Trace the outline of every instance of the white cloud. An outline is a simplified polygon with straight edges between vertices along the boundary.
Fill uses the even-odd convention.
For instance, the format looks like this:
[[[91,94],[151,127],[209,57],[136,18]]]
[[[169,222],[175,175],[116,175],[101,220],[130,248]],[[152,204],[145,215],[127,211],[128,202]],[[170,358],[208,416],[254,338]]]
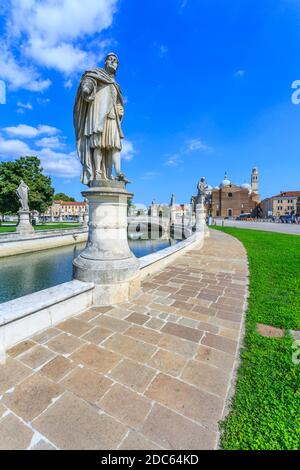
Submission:
[[[27,102],[29,103],[23,103],[19,101],[18,103],[17,101],[17,105],[20,109],[21,108],[29,110],[32,110],[33,109],[33,105],[32,107],[31,103]]]
[[[0,70],[0,78],[6,82],[11,89],[15,90],[21,88],[29,91],[36,92],[41,92],[47,89],[51,85],[51,81],[48,79],[42,79],[40,75],[34,67],[26,65],[20,65],[13,55],[8,49],[6,45],[0,42],[0,61],[1,65]]]
[[[16,36],[20,32],[26,32],[32,41],[33,38],[39,38],[43,39],[48,38],[49,44],[56,44],[62,41],[70,41],[81,37],[85,35],[91,35],[106,29],[111,25],[115,11],[117,6],[118,0],[45,0],[42,2],[39,0],[10,0],[13,8],[12,16],[13,26]]]
[[[31,103],[26,103],[18,102],[17,105],[17,113],[20,114],[24,114],[25,112],[25,110],[33,110],[33,105],[32,107]]]
[[[177,166],[181,163],[182,163],[181,155],[179,154],[176,154],[168,156],[166,163],[166,165],[171,166]]]
[[[121,155],[123,160],[129,161],[133,159],[134,155],[136,152],[135,150],[132,142],[128,140],[124,139],[122,143],[122,151]]]
[[[242,78],[245,74],[246,73],[245,70],[241,69],[239,70],[237,70],[234,75],[236,77]]]
[[[200,138],[196,138],[194,139],[188,140],[178,153],[169,155],[166,155],[167,159],[165,163],[167,166],[174,167],[178,166],[183,163],[185,157],[189,154],[196,151],[212,151],[212,147],[206,144],[204,144]]]
[[[33,149],[24,142],[17,139],[11,139],[7,140],[0,136],[0,157],[6,159],[16,159],[22,156],[34,155],[41,159],[41,164],[46,175],[67,178],[79,177],[80,173],[81,165],[76,155],[76,152],[67,153],[55,151],[50,148]]]
[[[55,46],[50,46],[46,40],[35,39],[27,48],[27,54],[39,64],[47,67],[56,69],[66,74],[69,74],[76,70],[79,70],[93,64],[95,59],[92,55],[69,43],[61,43]]]
[[[55,69],[67,75],[91,65],[100,60],[110,41],[103,39],[102,35],[111,25],[120,0],[8,0],[9,10],[5,15],[6,23],[6,33],[1,42],[2,52],[0,56],[5,67],[1,63],[0,77],[8,81],[14,89],[23,88],[33,91],[41,91],[49,87],[51,80],[43,80],[35,68],[19,61],[13,55],[11,51],[21,51],[22,60],[33,61],[37,65]]]
[[[9,135],[9,136],[27,138],[35,138],[40,135],[46,134],[47,135],[54,135],[60,132],[57,128],[51,126],[45,125],[41,125],[37,126],[37,128],[24,124],[20,124],[20,125],[12,127],[7,127],[2,129]]]
[[[168,53],[169,50],[167,46],[163,45],[160,45],[159,48],[159,57],[161,58],[165,58]]]
[[[203,143],[201,139],[200,138],[196,138],[189,141],[188,140],[186,152],[190,152],[198,150],[202,150],[204,151],[211,150],[211,147]]]
[[[31,155],[31,151],[28,145],[22,141],[17,139],[7,140],[3,139],[0,135],[0,157],[9,158],[19,158],[20,156]]]
[[[65,147],[67,145],[63,142],[61,142],[61,140],[57,137],[45,137],[35,142],[35,145],[39,147],[53,148],[54,149]]]
[[[64,83],[64,87],[67,89],[71,89],[73,87],[73,83],[72,80],[68,80]]]
[[[37,103],[41,105],[45,105],[49,103],[50,103],[51,100],[48,98],[37,98]]]
[[[66,178],[72,178],[79,177],[81,169],[81,165],[77,156],[76,152],[66,153],[56,152],[48,148],[44,148],[39,151],[37,155],[41,160],[43,169],[45,173],[51,176]]]
[[[186,6],[188,2],[188,0],[182,0],[181,3],[180,8],[183,10]]]

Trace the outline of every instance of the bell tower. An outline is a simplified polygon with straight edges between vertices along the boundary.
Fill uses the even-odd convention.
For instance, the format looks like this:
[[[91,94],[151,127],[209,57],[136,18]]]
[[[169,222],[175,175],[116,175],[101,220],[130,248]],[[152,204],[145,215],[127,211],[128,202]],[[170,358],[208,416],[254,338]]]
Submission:
[[[257,168],[255,166],[252,171],[251,180],[251,187],[252,191],[254,194],[258,194],[259,192],[259,182],[258,177],[259,179],[259,173]]]

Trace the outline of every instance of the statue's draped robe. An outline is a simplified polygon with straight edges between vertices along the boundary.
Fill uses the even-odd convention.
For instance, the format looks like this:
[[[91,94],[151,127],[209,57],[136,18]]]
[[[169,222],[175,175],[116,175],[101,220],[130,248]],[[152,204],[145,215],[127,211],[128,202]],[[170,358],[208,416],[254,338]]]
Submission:
[[[93,148],[101,148],[105,158],[105,152],[110,152],[114,150],[120,151],[122,147],[121,140],[124,136],[121,128],[121,124],[117,105],[123,106],[123,101],[121,91],[118,85],[112,77],[108,75],[104,69],[98,68],[88,71],[82,76],[75,101],[74,112],[74,125],[76,136],[77,149],[80,160],[82,164],[82,173],[81,180],[83,184],[88,184],[93,178]],[[102,174],[107,174],[107,166],[112,164],[108,159],[102,158]],[[86,96],[83,92],[83,86],[87,85],[92,92]],[[108,167],[108,173],[112,170]]]
[[[29,211],[28,200],[28,188],[26,184],[22,182],[19,186],[16,191],[16,193],[19,199],[19,201],[21,205],[21,210]]]

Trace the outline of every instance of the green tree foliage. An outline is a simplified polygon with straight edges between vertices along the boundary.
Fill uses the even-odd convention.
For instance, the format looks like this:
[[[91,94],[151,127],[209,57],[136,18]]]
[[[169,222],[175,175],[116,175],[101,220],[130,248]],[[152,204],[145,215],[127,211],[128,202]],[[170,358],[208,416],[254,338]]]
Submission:
[[[75,200],[74,198],[69,196],[62,192],[54,195],[53,199],[57,201],[71,202],[75,202]]]
[[[21,179],[29,186],[29,207],[31,211],[35,210],[41,213],[46,212],[48,207],[52,204],[54,189],[51,182],[51,178],[44,175],[40,160],[34,156],[25,156],[14,161],[0,162],[0,214],[17,214],[20,205],[16,194],[16,190],[20,183]]]

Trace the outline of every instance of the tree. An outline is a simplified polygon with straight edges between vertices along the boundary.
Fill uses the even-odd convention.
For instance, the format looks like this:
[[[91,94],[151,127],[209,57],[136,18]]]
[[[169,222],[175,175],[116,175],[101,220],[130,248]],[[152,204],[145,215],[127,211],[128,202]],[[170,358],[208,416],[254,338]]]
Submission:
[[[75,200],[74,198],[69,196],[62,192],[54,195],[53,199],[57,201],[71,202],[75,202]]]
[[[0,214],[16,214],[21,207],[16,194],[16,190],[22,178],[29,188],[29,207],[31,211],[35,210],[41,213],[46,212],[48,207],[52,204],[54,191],[50,177],[44,175],[40,160],[34,156],[25,156],[14,161],[4,162],[0,162]]]

